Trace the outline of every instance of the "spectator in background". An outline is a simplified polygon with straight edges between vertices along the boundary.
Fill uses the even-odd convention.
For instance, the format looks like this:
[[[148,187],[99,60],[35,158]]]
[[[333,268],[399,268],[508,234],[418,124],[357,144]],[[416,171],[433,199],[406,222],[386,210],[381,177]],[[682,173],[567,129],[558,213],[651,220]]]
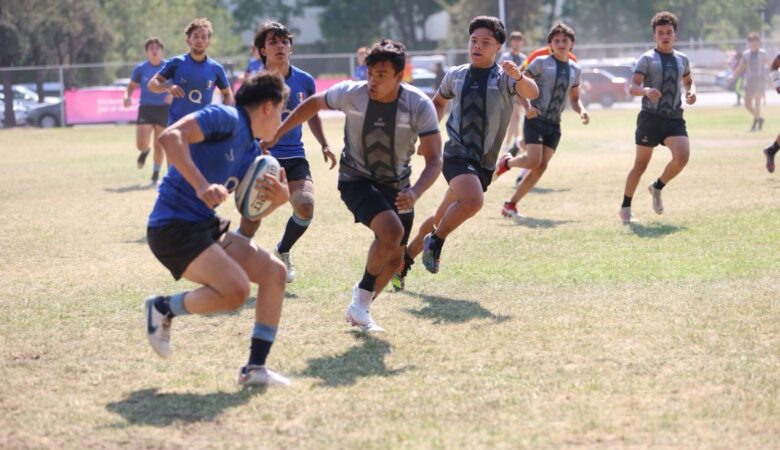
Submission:
[[[357,51],[356,56],[357,62],[354,71],[353,76],[353,80],[358,81],[363,81],[367,80],[367,67],[365,61],[367,54],[367,47],[360,47]]]
[[[162,148],[159,142],[159,137],[167,123],[169,106],[172,97],[166,93],[157,94],[150,91],[147,85],[167,61],[163,57],[164,45],[158,37],[150,37],[145,43],[145,50],[148,60],[136,65],[131,75],[131,80],[127,87],[124,97],[124,107],[130,107],[132,103],[132,92],[140,86],[141,92],[136,127],[136,145],[140,153],[137,159],[137,167],[140,169],[144,167],[146,159],[150,151],[150,139],[153,131],[154,135],[153,147],[154,151],[153,157],[154,165],[151,180],[154,185],[158,182],[164,156]]]
[[[513,156],[517,154],[520,139],[522,139],[522,131],[520,127],[520,120],[524,115],[524,109],[519,101],[519,97],[514,97],[513,104],[513,110],[510,118],[509,127],[504,141],[507,151],[514,150]],[[510,50],[502,54],[499,60],[499,65],[505,61],[512,61],[517,67],[523,67],[525,61],[528,57],[522,51],[524,40],[522,32],[518,31],[513,31],[509,37]]]
[[[751,131],[757,131],[763,128],[764,119],[761,115],[761,104],[766,88],[766,78],[769,73],[768,66],[770,62],[770,58],[767,52],[761,46],[761,41],[758,33],[750,33],[747,38],[748,45],[748,49],[743,52],[741,61],[732,76],[732,80],[744,74],[744,89],[745,107],[750,112],[753,117],[753,121]]]
[[[258,48],[253,45],[252,48],[252,57],[249,59],[247,67],[244,74],[244,79],[248,78],[252,74],[262,71],[265,67],[260,55]]]

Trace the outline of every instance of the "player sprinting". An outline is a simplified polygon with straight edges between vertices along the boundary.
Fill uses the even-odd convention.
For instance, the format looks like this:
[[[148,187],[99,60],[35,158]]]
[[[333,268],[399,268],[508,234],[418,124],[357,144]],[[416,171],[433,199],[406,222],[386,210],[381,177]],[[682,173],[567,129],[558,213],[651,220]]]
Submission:
[[[743,53],[739,64],[730,79],[737,79],[744,74],[744,82],[743,86],[744,92],[745,108],[750,112],[753,117],[753,122],[751,127],[751,131],[757,131],[762,129],[764,123],[764,119],[761,115],[761,103],[765,94],[767,70],[770,60],[769,56],[765,49],[761,48],[761,41],[760,36],[756,33],[750,33],[747,38],[748,48]]]
[[[431,274],[439,271],[441,253],[446,238],[463,223],[479,211],[483,204],[483,195],[491,181],[496,162],[512,111],[513,96],[518,95],[532,99],[538,97],[538,89],[534,82],[525,78],[518,67],[512,61],[504,61],[500,67],[494,62],[506,38],[505,26],[497,17],[477,16],[469,24],[469,52],[471,63],[452,68],[445,76],[433,100],[439,120],[443,117],[448,103],[454,99],[451,112],[446,125],[449,138],[444,147],[443,174],[449,185],[444,197],[437,210],[422,223],[416,236],[407,246],[403,264],[398,269],[392,281],[396,289],[404,289],[406,275],[416,256],[422,252],[423,265]]]
[[[578,64],[570,60],[569,55],[575,41],[575,34],[572,28],[559,22],[551,28],[547,36],[547,42],[555,50],[552,55],[536,58],[523,74],[536,82],[540,92],[539,97],[529,103],[524,98],[520,99],[527,112],[524,124],[525,147],[526,155],[513,157],[508,154],[503,155],[497,165],[495,173],[496,178],[513,167],[528,169],[529,173],[525,175],[517,186],[510,200],[503,204],[501,213],[505,218],[518,218],[516,205],[536,184],[547,168],[549,162],[555,153],[561,136],[560,121],[567,97],[573,110],[578,113],[583,124],[588,125],[590,118],[580,99],[579,89],[581,69]]]
[[[261,150],[254,138],[270,138],[279,124],[287,89],[279,75],[264,72],[248,78],[237,93],[237,106],[210,105],[181,119],[164,131],[160,139],[171,166],[159,189],[159,194],[148,220],[147,239],[152,252],[177,280],[183,277],[202,286],[169,296],[153,296],[146,299],[145,306],[147,333],[150,344],[162,358],[171,354],[170,332],[173,319],[190,314],[205,315],[238,309],[245,303],[250,292],[250,282],[258,285],[255,319],[248,363],[240,369],[239,383],[246,386],[256,385],[289,384],[287,379],[266,368],[266,358],[275,339],[281,312],[285,287],[286,269],[281,261],[246,238],[228,231],[229,223],[218,216],[213,209],[228,198],[227,185],[236,186]],[[278,178],[268,176],[261,186],[271,204],[267,214],[290,198],[283,169]]]
[[[384,288],[401,262],[404,248],[413,224],[415,202],[435,181],[441,171],[441,140],[436,111],[431,100],[417,88],[402,82],[406,58],[405,47],[397,41],[384,40],[371,47],[366,59],[368,81],[343,81],[324,92],[309,98],[290,114],[276,133],[276,139],[324,109],[342,110],[346,115],[344,146],[340,159],[338,188],[342,199],[358,223],[365,224],[375,235],[369,249],[363,278],[353,286],[352,301],[346,312],[347,321],[367,332],[384,331],[375,322],[369,312],[372,301]],[[418,152],[425,160],[425,165],[416,182],[412,185],[410,163],[418,136],[420,140]]]
[[[696,94],[688,57],[674,49],[678,19],[674,14],[664,11],[656,14],[651,21],[656,48],[645,53],[638,58],[629,88],[629,94],[642,97],[642,109],[638,116],[635,134],[636,152],[634,165],[626,180],[623,202],[619,211],[619,217],[625,225],[635,220],[631,210],[632,199],[641,178],[652,156],[654,148],[660,144],[669,148],[673,157],[659,178],[647,187],[652,198],[653,211],[661,215],[664,211],[661,193],[663,188],[682,171],[688,161],[690,149],[686,126],[683,114],[681,95],[681,87],[686,88],[685,100],[688,105],[693,105],[696,101]]]
[[[173,97],[169,112],[168,125],[172,124],[188,114],[203,108],[211,103],[215,86],[219,89],[223,96],[223,103],[231,106],[234,102],[233,95],[224,68],[216,61],[208,57],[206,51],[209,46],[212,33],[212,26],[209,20],[205,18],[200,18],[192,21],[185,29],[186,41],[190,49],[188,53],[177,56],[168,61],[148,84],[149,90],[154,93],[170,93]]]
[[[150,141],[154,132],[153,149],[153,170],[151,178],[152,183],[156,184],[159,180],[164,156],[163,151],[159,143],[159,137],[167,123],[170,98],[167,93],[158,94],[151,92],[148,88],[148,83],[168,60],[163,59],[164,45],[158,37],[151,37],[145,41],[145,49],[147,60],[135,66],[132,72],[130,81],[124,95],[124,106],[129,107],[132,103],[132,92],[140,86],[141,93],[136,124],[136,146],[140,153],[137,158],[137,167],[140,169],[144,167],[147,157],[150,152]]]
[[[293,246],[305,233],[312,220],[314,212],[314,200],[313,181],[302,140],[302,126],[299,125],[283,136],[269,150],[285,170],[291,194],[290,201],[293,211],[287,223],[283,236],[276,246],[274,252],[287,266],[287,283],[295,280],[296,272],[290,253]],[[311,75],[290,64],[293,36],[285,26],[277,22],[268,21],[258,30],[253,44],[259,51],[263,63],[268,70],[275,71],[283,76],[290,92],[283,118],[307,98],[315,94],[315,82]],[[331,170],[336,164],[336,159],[327,142],[319,116],[315,114],[308,121],[308,125],[321,147],[324,159],[331,162]],[[241,233],[248,237],[253,237],[261,222],[242,221]]]
[[[773,173],[775,169],[775,163],[774,159],[776,154],[780,148],[780,133],[773,143],[768,147],[763,150],[766,160],[766,168],[768,172]],[[779,50],[771,65],[770,77],[775,81],[777,94],[780,94],[780,52]]]

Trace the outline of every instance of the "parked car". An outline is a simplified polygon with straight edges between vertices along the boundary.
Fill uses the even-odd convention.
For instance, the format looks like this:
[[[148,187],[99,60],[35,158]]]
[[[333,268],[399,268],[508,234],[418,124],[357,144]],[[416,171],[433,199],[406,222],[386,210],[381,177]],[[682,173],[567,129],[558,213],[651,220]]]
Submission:
[[[13,85],[12,89],[14,101],[19,103],[24,107],[29,109],[41,104],[38,100],[38,94],[21,85]],[[44,97],[44,103],[54,103],[59,102],[59,99],[54,97]],[[5,96],[4,91],[0,86],[0,101],[4,101]]]
[[[63,126],[61,102],[49,103],[40,104],[28,110],[26,120],[29,125],[45,128],[49,128]]]
[[[428,96],[432,98],[435,94],[438,88],[436,84],[436,74],[430,70],[419,68],[414,68],[412,72],[412,78],[411,84],[419,89]]]
[[[631,101],[633,98],[629,95],[628,90],[627,79],[616,76],[606,70],[598,69],[587,69],[582,72],[581,76],[584,88],[581,96],[584,104],[599,103],[605,108],[609,108],[616,102],[620,102]]]
[[[60,99],[62,96],[61,84],[58,82],[44,82],[43,85],[44,97],[51,97],[55,99]],[[37,85],[34,83],[24,83],[20,85],[33,92],[37,92]]]
[[[609,72],[610,73],[615,76],[625,78],[627,83],[630,81],[633,75],[634,71],[634,65],[620,64],[611,65],[609,64],[598,64],[593,66],[589,67],[589,69],[597,69]]]
[[[13,112],[14,112],[16,124],[18,126],[22,126],[26,124],[27,110],[22,104],[18,102],[14,102]],[[3,100],[0,104],[0,128],[5,128],[5,103]]]

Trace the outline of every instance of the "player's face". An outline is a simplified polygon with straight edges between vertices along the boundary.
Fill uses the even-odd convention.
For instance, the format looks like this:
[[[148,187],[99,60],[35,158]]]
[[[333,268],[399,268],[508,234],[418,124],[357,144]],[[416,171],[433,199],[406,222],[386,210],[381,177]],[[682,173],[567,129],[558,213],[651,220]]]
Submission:
[[[520,39],[511,39],[510,44],[511,48],[514,53],[519,53],[522,49],[524,41]]]
[[[367,52],[364,50],[362,50],[357,52],[357,61],[358,65],[364,65],[365,63],[365,59],[367,55]]]
[[[195,28],[187,38],[187,44],[189,45],[191,53],[198,55],[206,54],[205,53],[210,43],[210,37],[208,31],[202,28]]]
[[[569,51],[573,48],[573,43],[569,37],[561,33],[553,35],[550,45],[555,55],[559,59],[567,59]]]
[[[289,38],[285,36],[276,35],[272,33],[266,37],[265,43],[265,47],[260,50],[266,58],[268,64],[272,65],[288,63],[292,50],[292,44]]]
[[[403,71],[396,72],[391,62],[387,61],[381,61],[367,67],[367,76],[369,96],[371,100],[387,103],[395,100],[403,75]]]
[[[663,50],[670,51],[676,38],[676,34],[673,25],[656,25],[654,32],[654,37],[656,46],[659,50]]]
[[[752,40],[748,41],[748,43],[749,47],[751,51],[751,52],[755,52],[759,50],[760,48],[760,41],[756,40]]]
[[[156,43],[152,43],[147,47],[146,52],[147,58],[151,61],[160,61],[163,56],[163,49]]]
[[[469,41],[469,54],[472,62],[476,67],[485,68],[491,67],[494,64],[495,58],[501,47],[497,40],[493,36],[492,32],[485,28],[477,28],[471,35]]]

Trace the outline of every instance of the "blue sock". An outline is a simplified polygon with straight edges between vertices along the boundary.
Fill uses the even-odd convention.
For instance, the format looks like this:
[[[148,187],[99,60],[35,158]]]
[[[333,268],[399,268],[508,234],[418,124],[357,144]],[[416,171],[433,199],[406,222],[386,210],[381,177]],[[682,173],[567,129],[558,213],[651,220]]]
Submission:
[[[254,365],[261,366],[265,365],[267,357],[275,339],[277,331],[277,328],[272,326],[259,323],[256,322],[254,328],[253,328],[248,365]]]
[[[183,303],[184,297],[187,292],[183,292],[170,296],[170,309],[174,316],[188,315],[189,313],[185,308]]]

